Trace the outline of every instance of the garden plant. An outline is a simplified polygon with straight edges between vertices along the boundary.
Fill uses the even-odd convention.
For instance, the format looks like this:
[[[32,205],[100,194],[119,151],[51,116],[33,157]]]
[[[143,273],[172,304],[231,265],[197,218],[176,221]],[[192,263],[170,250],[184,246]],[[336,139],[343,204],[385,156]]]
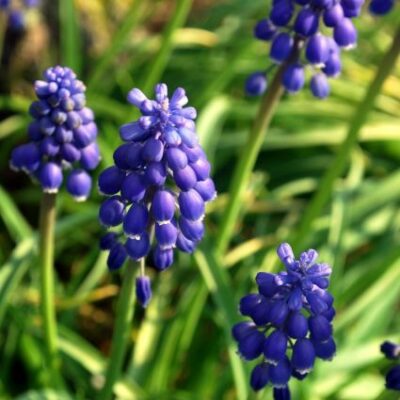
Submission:
[[[395,400],[400,398],[400,4],[394,0],[0,0],[0,399],[33,400],[156,400],[265,400]]]

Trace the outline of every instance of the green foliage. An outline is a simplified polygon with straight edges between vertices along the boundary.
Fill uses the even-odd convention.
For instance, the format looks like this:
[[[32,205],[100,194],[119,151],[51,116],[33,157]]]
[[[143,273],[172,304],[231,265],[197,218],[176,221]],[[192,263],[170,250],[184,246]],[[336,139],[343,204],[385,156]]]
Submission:
[[[26,140],[27,109],[31,100],[29,85],[45,67],[60,60],[77,70],[88,86],[88,103],[95,111],[100,133],[103,168],[112,164],[112,151],[119,143],[118,126],[132,119],[134,112],[124,99],[133,85],[149,90],[158,79],[167,82],[170,87],[185,86],[191,102],[199,108],[198,131],[212,164],[219,196],[209,210],[206,242],[193,257],[180,255],[173,268],[153,278],[155,296],[145,313],[138,307],[132,324],[130,351],[125,360],[125,373],[113,389],[118,399],[186,400],[251,398],[248,382],[250,369],[237,357],[229,329],[240,318],[235,308],[241,296],[252,288],[256,271],[277,269],[276,244],[291,237],[320,250],[321,258],[333,264],[332,289],[335,293],[338,315],[335,325],[339,353],[332,363],[321,363],[306,381],[293,385],[294,400],[325,399],[351,400],[396,399],[385,392],[382,374],[387,365],[379,351],[380,342],[387,338],[400,341],[399,301],[400,297],[400,198],[399,151],[400,69],[395,67],[372,106],[364,108],[359,138],[348,143],[345,158],[323,187],[323,202],[309,202],[320,189],[321,178],[332,165],[349,129],[354,129],[354,116],[393,37],[399,18],[399,11],[376,21],[366,14],[358,24],[360,32],[358,49],[344,54],[344,74],[332,84],[332,96],[323,102],[313,99],[306,89],[297,96],[284,96],[276,112],[250,180],[228,251],[223,255],[215,254],[213,247],[226,203],[233,167],[242,151],[260,101],[244,97],[242,86],[247,74],[265,67],[268,48],[252,39],[252,24],[266,12],[265,1],[195,2],[186,0],[168,1],[137,0],[130,2],[108,2],[60,0],[56,11],[49,2],[43,1],[50,17],[50,36],[58,38],[32,65],[13,68],[3,62],[3,77],[7,76],[11,87],[0,92],[0,353],[3,357],[0,372],[0,400],[95,399],[103,382],[115,316],[115,298],[121,283],[120,274],[109,274],[97,245],[100,230],[96,217],[100,199],[95,192],[89,202],[77,205],[65,194],[59,195],[56,249],[56,303],[59,326],[59,344],[65,387],[56,392],[44,389],[42,372],[44,362],[38,305],[37,224],[40,191],[25,176],[8,171],[8,157],[14,144]],[[92,29],[102,29],[110,35],[99,50],[90,47],[97,38]],[[269,389],[258,398],[271,399]]]

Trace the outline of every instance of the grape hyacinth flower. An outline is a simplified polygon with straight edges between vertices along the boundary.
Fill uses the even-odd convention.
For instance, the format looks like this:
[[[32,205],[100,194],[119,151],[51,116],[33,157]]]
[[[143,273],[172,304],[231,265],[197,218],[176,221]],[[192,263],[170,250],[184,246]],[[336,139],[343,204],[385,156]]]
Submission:
[[[392,390],[400,391],[400,363],[390,368],[386,375],[386,388]],[[400,345],[387,341],[381,344],[381,351],[387,359],[391,360],[395,360],[400,361]]]
[[[389,13],[393,8],[395,4],[395,0],[371,0],[370,4],[369,5],[369,11],[373,14],[379,16],[381,16]]]
[[[8,22],[8,26],[11,30],[16,32],[21,31],[25,28],[26,23],[25,18],[26,11],[32,8],[38,7],[40,2],[39,0],[28,0],[20,1],[19,3],[14,0],[0,0],[0,13],[3,12],[6,14]]]
[[[331,269],[327,264],[316,262],[318,255],[314,249],[304,251],[297,261],[289,244],[283,243],[277,248],[277,253],[287,270],[276,274],[261,272],[255,277],[259,292],[246,295],[241,299],[239,309],[241,314],[250,318],[250,320],[238,323],[232,328],[232,335],[238,343],[238,352],[244,360],[259,360],[251,375],[250,383],[255,392],[270,384],[274,389],[274,399],[290,399],[289,382],[292,377],[302,380],[312,371],[316,358],[329,361],[335,356],[336,346],[333,337],[332,321],[335,315],[332,295],[327,291]]]
[[[56,193],[63,183],[63,170],[70,170],[66,180],[66,188],[76,201],[84,201],[89,196],[92,184],[92,180],[88,172],[96,168],[100,161],[100,152],[96,142],[97,128],[92,110],[86,107],[85,86],[76,76],[72,70],[66,67],[56,66],[46,70],[43,76],[44,80],[35,81],[35,92],[38,99],[31,104],[29,111],[34,120],[28,127],[28,134],[30,142],[16,147],[11,154],[10,167],[15,170],[22,170],[39,181],[45,193]]]
[[[189,101],[183,88],[177,88],[170,99],[166,84],[158,84],[155,88],[155,100],[150,100],[138,89],[131,90],[128,95],[128,102],[140,109],[142,116],[136,121],[128,123],[120,127],[120,135],[124,143],[114,151],[114,165],[106,169],[100,174],[98,183],[100,192],[108,197],[100,207],[99,218],[102,225],[108,228],[123,226],[120,233],[106,234],[101,241],[101,247],[109,249],[108,266],[110,270],[119,269],[128,257],[137,261],[142,260],[151,253],[155,268],[161,272],[173,264],[175,248],[183,252],[192,253],[204,234],[204,226],[205,204],[215,198],[216,192],[213,181],[210,177],[210,165],[203,150],[199,144],[195,126],[196,110],[192,107],[184,107]],[[144,307],[148,303],[151,293],[150,284],[141,271],[142,278],[137,281],[137,288],[138,299]]]
[[[357,32],[351,20],[360,14],[364,0],[274,0],[268,18],[260,20],[254,28],[254,36],[261,41],[271,42],[269,57],[274,64],[284,64],[284,69],[282,79],[282,84],[288,93],[295,93],[301,90],[305,83],[306,68],[312,71],[312,78],[310,82],[310,90],[315,97],[323,99],[330,94],[328,78],[337,77],[341,71],[341,63],[340,54],[342,49],[350,49],[356,46],[357,38]],[[250,75],[246,83],[246,90],[249,95],[257,96],[267,91],[267,73],[271,67],[264,71],[258,71]],[[384,5],[374,6],[372,4],[393,2],[393,0],[372,0],[371,8],[381,9]],[[326,30],[331,30],[331,35],[326,34]]]

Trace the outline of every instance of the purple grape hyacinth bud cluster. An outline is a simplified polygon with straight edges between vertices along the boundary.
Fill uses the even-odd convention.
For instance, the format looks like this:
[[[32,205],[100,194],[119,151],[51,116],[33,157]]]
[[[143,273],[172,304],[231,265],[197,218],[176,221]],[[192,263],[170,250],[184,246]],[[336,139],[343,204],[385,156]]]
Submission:
[[[393,8],[395,4],[395,0],[371,0],[370,4],[369,5],[369,11],[373,14],[379,16],[381,16],[389,13]]]
[[[167,85],[158,83],[155,88],[155,100],[150,100],[138,89],[132,89],[128,95],[128,101],[139,109],[142,115],[138,120],[121,126],[120,135],[125,143],[118,147],[114,153],[114,165],[104,170],[99,177],[99,191],[108,197],[100,207],[99,216],[100,222],[106,227],[116,227],[122,224],[122,233],[109,232],[102,238],[101,247],[110,251],[108,259],[108,267],[112,270],[120,268],[126,259],[141,260],[150,253],[152,245],[151,232],[154,232],[154,245],[152,251],[153,264],[157,270],[164,270],[172,265],[174,256],[174,248],[187,253],[192,253],[204,234],[204,224],[205,204],[215,198],[216,192],[213,181],[210,177],[210,165],[204,152],[199,144],[195,126],[196,110],[192,107],[184,107],[189,102],[184,89],[178,87],[169,100]],[[147,281],[141,280],[137,286],[137,293],[149,293]],[[148,299],[140,303],[147,303]]]
[[[392,390],[400,391],[400,364],[397,364],[389,369],[386,375],[386,388]],[[387,341],[381,344],[381,352],[385,355],[387,359],[400,361],[400,345]]]
[[[355,46],[357,41],[357,31],[353,24],[352,19],[360,14],[364,0],[274,0],[269,17],[258,22],[254,30],[254,34],[257,39],[270,42],[270,59],[276,64],[286,64],[282,77],[282,84],[288,92],[295,93],[302,89],[306,80],[306,67],[311,68],[313,76],[310,81],[310,88],[313,95],[318,98],[324,98],[329,95],[330,89],[328,78],[338,76],[341,71],[341,60],[340,55],[341,49],[349,49]],[[266,72],[258,71],[248,77],[246,84],[246,92],[251,95],[261,95],[267,88]],[[322,33],[325,27],[332,30],[332,36],[328,36]]]
[[[20,31],[24,29],[26,24],[25,19],[25,14],[26,10],[31,8],[38,7],[40,2],[39,0],[24,0],[19,2],[19,6],[17,8],[17,2],[12,0],[0,0],[0,13],[2,12],[6,13],[7,17],[8,23],[9,28],[14,31]]]
[[[260,272],[256,277],[258,292],[247,295],[241,299],[239,308],[241,315],[251,317],[251,321],[240,322],[233,327],[232,334],[238,345],[238,352],[244,360],[261,360],[253,369],[250,381],[252,387],[256,392],[269,384],[274,387],[274,399],[290,399],[289,380],[293,377],[300,380],[304,379],[313,368],[316,358],[329,361],[335,356],[336,346],[333,337],[332,321],[335,315],[332,295],[327,291],[331,269],[327,264],[316,262],[318,255],[314,249],[304,251],[297,261],[289,244],[283,243],[277,249],[278,256],[286,267],[286,271],[276,274]]]
[[[72,70],[66,67],[57,66],[47,69],[43,75],[44,79],[36,81],[34,87],[38,99],[31,104],[29,112],[34,119],[28,128],[29,143],[18,146],[12,152],[10,163],[11,168],[24,171],[39,180],[44,192],[51,193],[56,193],[62,184],[64,169],[70,169],[66,182],[67,191],[78,201],[84,201],[89,196],[92,184],[92,180],[87,171],[95,169],[100,161],[100,152],[96,141],[97,133],[97,128],[92,110],[86,107],[85,86],[76,76]]]

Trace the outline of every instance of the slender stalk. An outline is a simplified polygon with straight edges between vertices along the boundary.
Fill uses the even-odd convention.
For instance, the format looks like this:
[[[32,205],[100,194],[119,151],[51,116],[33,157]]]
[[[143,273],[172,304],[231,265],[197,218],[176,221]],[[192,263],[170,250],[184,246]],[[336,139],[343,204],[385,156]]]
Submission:
[[[400,26],[396,32],[391,46],[384,56],[379,66],[374,79],[370,85],[363,100],[358,106],[352,119],[348,130],[346,138],[342,144],[334,160],[326,172],[318,186],[318,190],[313,197],[305,211],[301,220],[299,228],[296,233],[291,242],[295,248],[301,247],[302,242],[306,237],[307,233],[316,217],[320,215],[322,209],[330,197],[335,180],[343,171],[347,163],[352,150],[357,141],[359,132],[366,121],[369,113],[372,109],[386,79],[390,74],[397,60],[400,50]]]
[[[7,27],[7,19],[5,13],[0,10],[0,70],[2,66],[3,52],[4,42],[6,29]]]
[[[40,212],[39,231],[40,235],[39,242],[39,254],[41,273],[41,306],[45,345],[48,361],[48,365],[51,377],[54,377],[58,368],[57,351],[57,336],[56,319],[54,301],[54,237],[56,214],[56,194],[52,193],[43,193],[41,204]],[[56,383],[52,380],[52,384]]]
[[[173,46],[173,37],[175,32],[184,25],[191,8],[193,0],[178,0],[173,14],[168,24],[164,30],[158,53],[152,62],[143,85],[143,92],[147,94],[152,90],[154,85],[159,81],[168,62]]]
[[[107,369],[105,384],[99,396],[98,400],[108,400],[112,399],[113,393],[113,388],[122,371],[124,358],[128,346],[131,323],[133,318],[135,294],[135,282],[134,278],[136,270],[133,262],[129,262],[125,268],[121,291],[118,300],[116,314],[116,322],[111,347],[111,353]]]
[[[277,71],[271,84],[263,98],[253,126],[243,150],[241,157],[235,169],[229,192],[229,201],[223,217],[217,237],[216,249],[218,254],[224,254],[229,244],[231,233],[233,232],[234,226],[239,215],[244,193],[250,176],[253,169],[265,137],[266,131],[269,126],[277,105],[284,91],[281,81],[285,66],[283,63]]]

